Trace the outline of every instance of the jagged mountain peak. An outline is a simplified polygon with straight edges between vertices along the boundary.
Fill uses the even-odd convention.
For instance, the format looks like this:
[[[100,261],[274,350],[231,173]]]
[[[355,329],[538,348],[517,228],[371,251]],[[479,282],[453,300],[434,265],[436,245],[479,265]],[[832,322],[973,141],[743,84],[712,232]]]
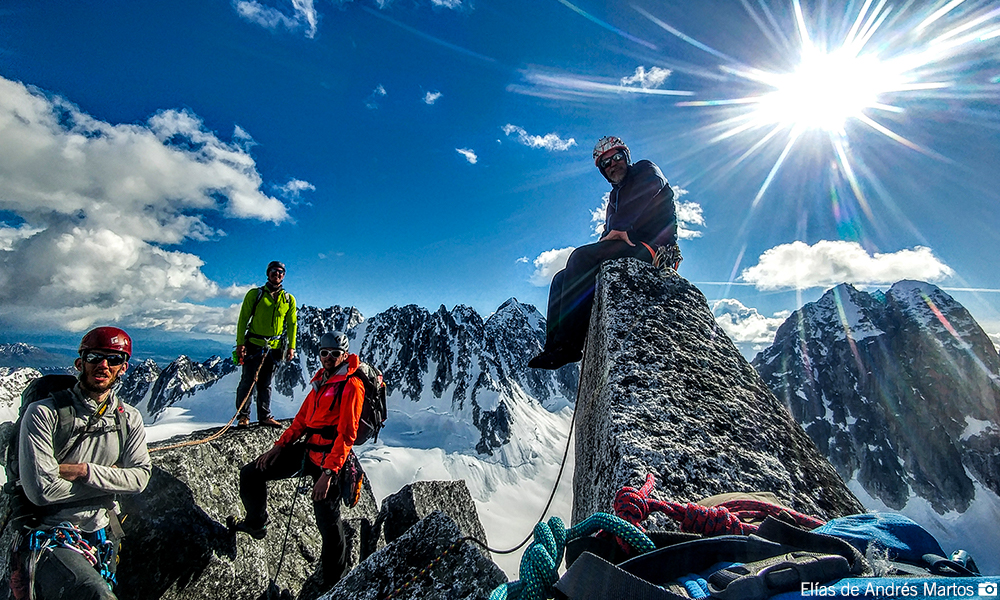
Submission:
[[[1000,462],[988,448],[997,446],[1000,359],[988,337],[964,307],[933,284],[901,280],[884,293],[868,294],[844,284],[827,291],[820,300],[802,307],[780,327],[773,345],[758,355],[752,364],[847,480],[856,479],[868,494],[894,509],[901,509],[914,497],[924,498],[941,514],[949,510],[966,511],[976,496],[976,484],[1000,494]]]

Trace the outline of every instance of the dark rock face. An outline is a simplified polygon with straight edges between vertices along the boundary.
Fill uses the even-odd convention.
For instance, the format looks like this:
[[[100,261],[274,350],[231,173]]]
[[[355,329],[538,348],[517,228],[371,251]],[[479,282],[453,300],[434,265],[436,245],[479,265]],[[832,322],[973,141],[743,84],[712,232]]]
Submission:
[[[865,294],[846,284],[830,289],[820,300],[794,312],[778,331],[773,345],[753,359],[758,372],[845,479],[856,478],[868,493],[895,509],[901,509],[913,494],[927,499],[938,513],[954,510],[964,512],[975,497],[974,479],[993,492],[1000,493],[1000,459],[995,448],[1000,447],[1000,359],[993,344],[965,308],[934,285],[903,280],[884,293]]]
[[[450,517],[439,511],[435,511],[408,530],[392,544],[378,551],[338,583],[322,600],[379,600],[391,596],[399,600],[435,600],[439,599],[458,600],[487,598],[495,588],[508,580],[501,569],[483,555],[478,547],[469,542],[456,543],[463,535],[460,528]]]
[[[831,466],[716,323],[702,293],[674,272],[667,277],[643,262],[629,259],[606,262],[601,271],[582,371],[577,413],[573,522],[579,522],[597,511],[610,512],[614,493],[624,485],[639,487],[648,472],[657,476],[656,498],[674,501],[692,501],[724,492],[769,491],[796,510],[825,518],[861,512],[863,508]],[[661,514],[658,524],[673,527]]]
[[[400,491],[384,499],[378,519],[382,524],[382,533],[387,543],[391,543],[401,536],[419,521],[436,511],[441,511],[447,515],[457,524],[463,536],[469,536],[485,541],[486,535],[478,516],[472,497],[464,481],[421,481],[404,486]]]
[[[154,360],[148,359],[136,365],[131,365],[122,378],[116,393],[125,402],[138,407],[144,399],[148,401],[149,393],[156,384],[162,371]]]

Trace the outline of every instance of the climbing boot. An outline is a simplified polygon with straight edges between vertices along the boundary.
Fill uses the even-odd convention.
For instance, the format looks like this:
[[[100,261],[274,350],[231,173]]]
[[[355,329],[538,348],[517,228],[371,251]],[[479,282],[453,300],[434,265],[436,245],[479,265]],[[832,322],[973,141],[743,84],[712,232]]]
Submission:
[[[255,528],[248,525],[245,520],[237,520],[231,516],[227,520],[227,524],[232,531],[245,533],[254,539],[260,540],[267,536],[267,526],[266,524],[258,528]]]
[[[527,367],[531,368],[553,370],[557,369],[567,364],[581,360],[582,356],[582,351],[578,349],[572,349],[565,346],[558,346],[551,349],[546,349],[541,353],[530,360]]]
[[[261,425],[278,428],[283,427],[282,423],[273,418],[273,416],[268,416],[263,418],[258,419],[258,423]]]
[[[241,416],[237,419],[236,428],[245,428],[249,427],[250,423],[250,418]]]

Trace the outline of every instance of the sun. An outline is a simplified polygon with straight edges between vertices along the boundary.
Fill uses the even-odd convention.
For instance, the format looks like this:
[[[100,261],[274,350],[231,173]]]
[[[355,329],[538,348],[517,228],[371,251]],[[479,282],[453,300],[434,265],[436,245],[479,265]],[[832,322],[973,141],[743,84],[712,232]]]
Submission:
[[[882,62],[876,55],[856,56],[846,46],[828,53],[812,48],[803,49],[802,61],[792,72],[781,74],[761,74],[759,80],[774,90],[761,96],[749,115],[755,126],[773,125],[789,127],[802,131],[816,129],[834,133],[842,132],[846,121],[860,117],[869,109],[893,109],[879,101],[883,95],[899,88],[902,74],[893,70],[889,62]]]

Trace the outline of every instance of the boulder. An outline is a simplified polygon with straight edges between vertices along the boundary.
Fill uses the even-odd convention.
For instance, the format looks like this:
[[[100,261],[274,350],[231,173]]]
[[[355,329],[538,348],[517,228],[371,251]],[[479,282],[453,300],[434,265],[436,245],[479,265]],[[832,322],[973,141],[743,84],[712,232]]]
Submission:
[[[393,542],[419,521],[437,510],[444,512],[457,523],[463,535],[486,541],[485,531],[479,519],[474,502],[464,480],[455,481],[421,481],[406,485],[398,492],[384,499],[377,519],[382,526],[381,531],[387,543]]]
[[[824,518],[863,512],[862,506],[835,471],[714,320],[703,293],[671,269],[661,271],[633,258],[605,262],[600,273],[582,369],[577,411],[573,520],[576,524],[596,512],[612,512],[613,495],[624,486],[640,487],[648,472],[656,476],[655,498],[686,503],[725,492],[771,491],[788,507]],[[656,512],[651,524],[674,528],[666,517]]]
[[[468,600],[487,598],[496,587],[507,581],[503,571],[484,554],[479,546],[469,541],[459,541],[464,537],[461,528],[452,518],[440,511],[434,511],[409,529],[392,543],[376,552],[343,579],[320,600],[379,600],[391,597],[395,600]]]

